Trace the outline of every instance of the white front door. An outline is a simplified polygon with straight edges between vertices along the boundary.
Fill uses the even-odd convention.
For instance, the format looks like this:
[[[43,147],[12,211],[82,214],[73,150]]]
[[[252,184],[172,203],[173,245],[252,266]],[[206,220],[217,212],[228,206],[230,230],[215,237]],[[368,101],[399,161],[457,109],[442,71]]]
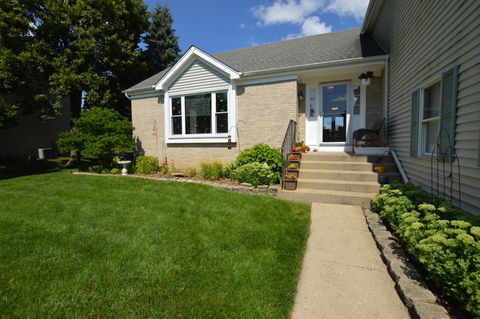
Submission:
[[[356,83],[346,82],[338,82],[334,83],[306,85],[306,128],[305,143],[312,148],[339,146],[351,145],[353,131],[364,127],[365,121],[365,87],[361,86]]]
[[[348,112],[349,108],[348,87],[348,83],[331,83],[331,84],[320,85],[320,94],[321,100],[320,102],[319,127],[320,145],[344,144],[346,143],[347,131],[349,117]]]

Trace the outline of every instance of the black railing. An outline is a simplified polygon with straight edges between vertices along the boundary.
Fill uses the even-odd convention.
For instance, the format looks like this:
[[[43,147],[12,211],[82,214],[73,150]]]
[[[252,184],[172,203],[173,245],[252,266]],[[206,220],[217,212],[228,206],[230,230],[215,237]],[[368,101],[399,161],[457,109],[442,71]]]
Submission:
[[[288,154],[294,145],[296,141],[296,134],[297,124],[294,120],[290,120],[284,137],[281,149],[283,158],[282,179],[282,189],[284,186],[284,178],[286,171],[288,159],[287,160]]]
[[[449,202],[453,205],[461,209],[461,174],[460,163],[454,147],[452,144],[449,133],[443,129],[438,136],[437,140],[430,159],[431,165],[430,187],[432,195]],[[445,134],[448,144],[441,143],[441,134]],[[456,197],[455,194],[455,183],[458,192]],[[457,169],[456,175],[454,171],[455,166]]]

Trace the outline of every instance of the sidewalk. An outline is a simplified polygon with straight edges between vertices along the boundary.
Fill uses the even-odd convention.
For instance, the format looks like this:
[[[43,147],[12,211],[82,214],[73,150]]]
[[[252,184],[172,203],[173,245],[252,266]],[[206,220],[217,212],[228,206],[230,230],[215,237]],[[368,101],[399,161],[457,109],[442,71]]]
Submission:
[[[394,284],[387,271],[386,267],[381,259],[380,254],[368,229],[362,209],[358,206],[312,203],[311,227],[292,316],[293,319],[352,318],[387,318],[391,319],[402,318],[410,318],[407,308],[403,304],[394,288]]]

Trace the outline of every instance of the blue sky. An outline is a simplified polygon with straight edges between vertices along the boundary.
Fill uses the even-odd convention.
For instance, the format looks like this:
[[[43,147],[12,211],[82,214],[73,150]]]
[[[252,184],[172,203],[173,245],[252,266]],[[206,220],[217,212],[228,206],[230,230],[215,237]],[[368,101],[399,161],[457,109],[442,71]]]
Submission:
[[[174,27],[179,37],[179,42],[182,52],[194,45],[208,52],[213,53],[292,38],[342,30],[360,27],[368,4],[368,0],[244,0],[239,1],[227,0],[219,1],[207,0],[200,1],[190,0],[176,0],[172,1],[158,0],[144,0],[151,11],[157,3],[166,4],[171,10],[174,20]]]

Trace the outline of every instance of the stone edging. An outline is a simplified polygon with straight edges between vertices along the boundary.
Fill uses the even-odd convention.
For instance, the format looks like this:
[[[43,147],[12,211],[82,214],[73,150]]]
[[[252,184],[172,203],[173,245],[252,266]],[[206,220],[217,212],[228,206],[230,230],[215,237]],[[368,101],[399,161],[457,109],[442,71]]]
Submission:
[[[260,185],[255,187],[250,184],[246,183],[242,183],[238,185],[224,184],[217,183],[209,181],[205,181],[188,179],[179,177],[172,178],[160,177],[154,177],[146,175],[142,175],[130,174],[126,176],[111,174],[101,174],[85,172],[73,172],[72,174],[80,175],[101,176],[108,176],[123,177],[138,178],[161,181],[168,181],[198,184],[211,186],[231,191],[245,193],[249,194],[277,196],[278,187],[273,185],[272,186],[266,185]]]
[[[436,319],[451,318],[444,307],[436,303],[437,298],[428,288],[422,277],[409,261],[402,248],[386,228],[378,214],[373,212],[365,207],[363,210],[367,221],[368,226],[379,249],[383,260],[387,267],[389,273],[395,283],[395,287],[404,304],[408,307],[410,315],[414,318],[423,319]]]

